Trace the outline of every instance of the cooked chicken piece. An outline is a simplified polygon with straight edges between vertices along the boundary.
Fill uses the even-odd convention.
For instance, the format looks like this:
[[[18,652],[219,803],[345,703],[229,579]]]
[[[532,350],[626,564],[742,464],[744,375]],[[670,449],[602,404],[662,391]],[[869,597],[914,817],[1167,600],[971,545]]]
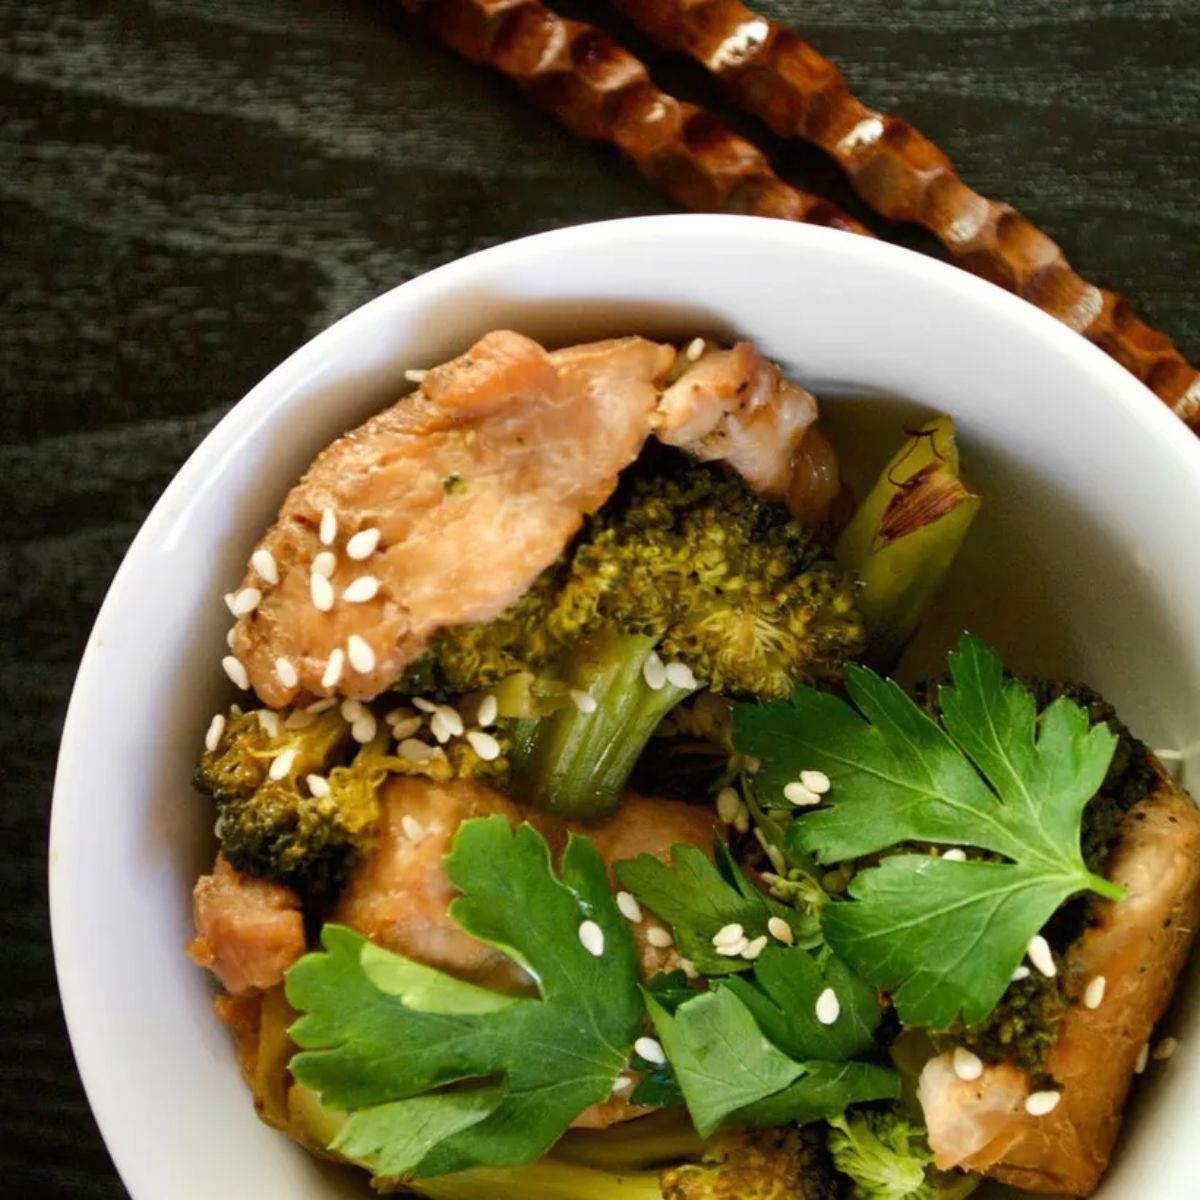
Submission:
[[[522,594],[542,570],[557,558],[584,518],[602,505],[645,440],[660,381],[676,358],[673,348],[632,337],[549,353],[516,332],[492,332],[459,358],[429,372],[418,390],[330,445],[286,499],[278,519],[258,548],[240,590],[240,605],[255,605],[238,619],[232,650],[262,701],[275,708],[302,694],[372,697],[394,680],[440,626],[489,620]]]
[[[1108,1163],[1138,1059],[1167,1004],[1200,922],[1200,813],[1185,793],[1162,774],[1155,791],[1126,815],[1107,873],[1128,891],[1124,901],[1098,903],[1098,919],[1067,953],[1064,971],[1070,993],[1082,996],[1091,980],[1104,977],[1103,998],[1094,1010],[1080,1000],[1069,1009],[1045,1066],[1062,1098],[1046,1116],[1030,1116],[1024,1105],[1034,1086],[1025,1073],[1010,1064],[986,1068],[979,1079],[969,1082],[956,1078],[950,1053],[935,1058],[922,1070],[918,1092],[939,1168],[962,1167],[1032,1191],[1088,1196],[1096,1187]]]
[[[520,807],[486,786],[465,780],[437,783],[421,777],[392,776],[381,791],[381,818],[372,854],[356,868],[329,919],[350,926],[380,946],[475,983],[509,992],[530,992],[533,984],[526,972],[500,952],[468,936],[449,917],[448,908],[457,891],[444,875],[442,864],[460,824],[468,819],[501,814],[515,826],[523,817]]]
[[[527,974],[504,955],[466,935],[447,914],[456,892],[443,873],[442,862],[462,821],[501,813],[514,825],[527,819],[545,836],[555,854],[560,853],[571,829],[589,835],[607,864],[648,851],[666,860],[669,847],[683,842],[710,849],[716,820],[710,811],[670,800],[630,795],[616,814],[593,826],[570,825],[532,809],[527,810],[482,784],[460,780],[438,783],[422,778],[393,776],[385,785],[381,797],[382,815],[373,853],[354,871],[330,918],[354,928],[377,944],[467,980],[504,991],[529,992],[533,986]],[[633,929],[646,977],[680,961],[672,949],[652,946],[646,938],[651,923],[645,920]]]
[[[241,996],[268,989],[281,981],[285,970],[305,952],[305,938],[300,899],[290,888],[238,872],[223,858],[218,855],[213,874],[201,877],[194,888],[193,899],[196,936],[188,945],[188,952],[198,964],[213,971],[230,994]]]
[[[664,390],[655,417],[657,437],[666,444],[678,447],[701,461],[726,461],[765,499],[797,503],[804,518],[810,518],[826,491],[830,503],[841,486],[833,463],[833,480],[828,479],[828,458],[816,442],[800,453],[817,416],[817,403],[810,394],[783,378],[778,366],[763,358],[750,343],[740,342],[731,349],[709,350]],[[815,476],[810,471],[809,458],[820,464]]]

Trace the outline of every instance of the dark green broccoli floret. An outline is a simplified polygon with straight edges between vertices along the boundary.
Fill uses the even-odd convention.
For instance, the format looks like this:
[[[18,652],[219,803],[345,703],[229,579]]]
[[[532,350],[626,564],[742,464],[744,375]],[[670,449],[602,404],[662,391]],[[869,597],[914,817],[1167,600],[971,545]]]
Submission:
[[[379,791],[389,774],[418,774],[441,780],[453,778],[501,779],[507,770],[508,736],[501,730],[494,734],[500,745],[500,756],[485,761],[466,739],[455,738],[443,748],[424,743],[421,755],[405,758],[406,739],[390,754],[388,730],[381,717],[374,740],[363,746],[352,739],[351,726],[336,707],[318,715],[307,713],[231,713],[216,748],[203,756],[195,774],[196,787],[213,797],[218,809],[217,829],[223,856],[239,870],[295,888],[310,908],[319,909],[338,894],[366,847],[379,816]],[[272,763],[286,767],[272,778]]]
[[[491,691],[499,698],[501,717],[517,719],[511,727],[513,786],[522,797],[568,817],[598,817],[615,807],[639,757],[664,716],[700,687],[735,696],[782,697],[798,682],[831,681],[864,644],[864,631],[854,605],[856,582],[825,558],[784,507],[764,502],[741,480],[719,467],[696,464],[671,451],[647,454],[623,479],[611,501],[590,521],[559,563],[545,572],[527,594],[492,623],[444,630],[401,682],[399,690],[445,698]]]
[[[829,1121],[828,1149],[837,1171],[851,1180],[849,1200],[949,1200],[967,1195],[979,1184],[979,1178],[958,1172],[937,1172],[923,1125],[898,1105],[884,1107],[853,1109]]]
[[[837,1177],[817,1130],[793,1128],[749,1131],[731,1130],[712,1139],[699,1163],[690,1163],[664,1171],[662,1178],[662,1200],[833,1200],[839,1193]]]
[[[1047,1054],[1057,1040],[1060,1025],[1069,1005],[1064,992],[1061,974],[1050,979],[1035,970],[1026,977],[1011,983],[1000,1003],[983,1021],[973,1026],[954,1025],[943,1035],[935,1035],[935,1043],[942,1049],[958,1046],[969,1048],[989,1065],[1011,1060],[1032,1074],[1043,1070]]]

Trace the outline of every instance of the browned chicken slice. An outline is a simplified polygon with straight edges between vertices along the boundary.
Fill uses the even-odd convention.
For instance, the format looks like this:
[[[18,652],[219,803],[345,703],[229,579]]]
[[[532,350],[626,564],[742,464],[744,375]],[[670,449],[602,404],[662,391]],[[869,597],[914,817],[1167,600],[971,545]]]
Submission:
[[[835,456],[815,425],[818,413],[815,397],[783,378],[779,367],[761,356],[751,343],[740,342],[730,349],[709,349],[664,390],[655,416],[657,437],[702,461],[725,461],[765,498],[788,503],[799,520],[819,522],[842,489]]]
[[[285,970],[305,952],[305,936],[300,900],[296,892],[279,884],[251,877],[235,869],[219,855],[212,874],[198,879],[193,895],[196,936],[188,945],[188,952],[198,964],[213,971],[229,993],[240,997],[270,988],[281,981]]]
[[[232,651],[260,698],[278,708],[301,694],[373,697],[393,681],[439,627],[490,619],[514,601],[561,552],[584,518],[602,505],[646,439],[660,381],[675,360],[673,348],[634,337],[571,348],[552,354],[520,334],[500,331],[487,334],[463,356],[430,371],[418,390],[327,447],[288,496],[276,522],[257,549],[234,606],[248,609],[238,619]]]
[[[380,794],[381,818],[371,854],[355,869],[330,918],[350,926],[380,946],[475,983],[512,993],[532,990],[528,974],[500,952],[470,937],[449,917],[448,908],[457,892],[443,873],[442,862],[461,823],[472,818],[502,814],[515,826],[523,817],[520,807],[484,785],[462,780],[439,783],[420,777],[391,776]]]
[[[1034,1191],[1087,1196],[1097,1187],[1111,1154],[1138,1059],[1165,1009],[1200,922],[1200,813],[1186,794],[1162,775],[1154,793],[1127,814],[1107,874],[1128,891],[1124,901],[1100,903],[1098,919],[1068,952],[1064,969],[1069,993],[1082,996],[1091,982],[1103,976],[1103,995],[1097,1007],[1090,1009],[1082,999],[1070,1008],[1045,1065],[1061,1098],[1048,1114],[1034,1117],[1024,1107],[1034,1085],[1024,1072],[1009,1064],[988,1068],[973,1082],[957,1078],[950,1053],[934,1058],[922,1071],[918,1092],[938,1166],[981,1172],[1009,1184]]]
[[[394,776],[385,784],[381,797],[382,815],[373,853],[354,871],[330,919],[351,926],[377,944],[464,979],[500,990],[523,992],[531,990],[530,978],[506,956],[466,935],[451,919],[447,909],[456,892],[443,873],[442,862],[462,821],[501,813],[514,825],[525,819],[537,827],[558,854],[572,829],[589,835],[608,865],[647,851],[665,860],[672,845],[683,843],[711,848],[716,814],[681,802],[630,794],[617,812],[595,825],[573,825],[519,805],[482,784],[461,780],[439,783],[424,778]],[[671,950],[651,945],[646,937],[652,923],[647,918],[633,927],[635,939],[646,976],[679,961]]]

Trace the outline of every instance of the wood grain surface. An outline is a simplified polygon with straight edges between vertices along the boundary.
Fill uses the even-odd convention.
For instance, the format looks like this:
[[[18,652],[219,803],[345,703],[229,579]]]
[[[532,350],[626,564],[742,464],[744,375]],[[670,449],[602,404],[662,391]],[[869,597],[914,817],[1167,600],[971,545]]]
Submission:
[[[45,841],[56,746],[77,661],[102,594],[140,522],[183,459],[227,408],[275,363],[332,320],[382,290],[449,259],[519,234],[595,219],[668,210],[666,202],[607,149],[577,144],[496,78],[427,43],[382,0],[0,0],[0,524],[0,674],[4,779],[0,804],[0,1194],[16,1197],[123,1197],[75,1074],[56,996],[45,903]],[[761,10],[802,27],[872,105],[902,113],[937,140],[975,188],[1015,204],[1056,239],[1085,276],[1119,290],[1193,360],[1200,359],[1200,185],[1200,0],[763,0]],[[668,90],[720,111],[738,131],[753,133],[782,175],[867,217],[834,168],[806,148],[776,142],[729,108],[696,67],[653,50],[602,2],[573,0],[557,9],[617,30]],[[924,236],[872,222],[882,235],[932,252]],[[120,803],[98,782],[97,803]]]

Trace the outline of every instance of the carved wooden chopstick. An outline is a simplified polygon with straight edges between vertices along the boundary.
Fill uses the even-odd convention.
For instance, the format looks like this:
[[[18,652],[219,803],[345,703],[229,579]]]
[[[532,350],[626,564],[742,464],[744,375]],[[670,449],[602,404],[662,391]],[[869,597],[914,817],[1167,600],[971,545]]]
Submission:
[[[868,230],[829,201],[805,192],[777,177],[760,150],[725,127],[715,116],[658,90],[640,61],[595,27],[560,18],[537,0],[400,0],[403,9],[421,16],[435,37],[472,62],[488,64],[516,81],[532,100],[580,137],[608,142],[623,151],[644,175],[686,208],[704,211],[727,211],[769,216],[868,234]]]
[[[1200,435],[1200,376],[1166,336],[1145,325],[1116,293],[1088,283],[1071,268],[1058,245],[1012,208],[979,195],[963,184],[946,155],[905,120],[871,110],[851,93],[839,69],[791,29],[759,17],[737,0],[610,0],[622,12],[662,47],[689,55],[719,78],[739,106],[757,116],[777,135],[801,138],[822,148],[842,166],[859,195],[885,218],[917,223],[935,235],[959,265],[1009,289],[1087,337],[1142,381]]]

